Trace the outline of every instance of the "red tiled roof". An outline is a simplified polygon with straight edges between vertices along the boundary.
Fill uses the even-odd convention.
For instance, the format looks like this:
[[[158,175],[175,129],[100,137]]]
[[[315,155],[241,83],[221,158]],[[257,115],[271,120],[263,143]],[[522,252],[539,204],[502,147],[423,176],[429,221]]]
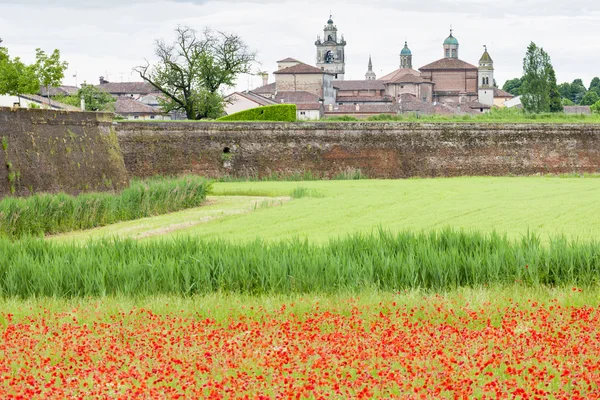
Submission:
[[[276,61],[279,63],[283,63],[296,62],[301,63],[301,62],[293,58],[289,57],[287,58],[286,58],[282,60]]]
[[[80,90],[76,87],[74,86],[70,86],[62,85],[64,86],[54,87],[50,87],[48,91],[49,91],[51,97],[56,96],[68,96],[77,94],[78,90]],[[38,93],[42,96],[47,97],[47,92],[45,87],[41,87],[40,89],[40,93]]]
[[[510,98],[514,98],[515,96],[503,90],[498,88],[494,88],[494,97]]]
[[[157,91],[152,85],[146,82],[123,82],[119,83],[104,83],[95,86],[99,89],[114,95],[131,94],[148,94],[153,93]]]
[[[325,74],[334,75],[334,74],[306,64],[302,63],[280,70],[274,72],[274,74]]]
[[[236,92],[231,95],[236,94],[254,102],[262,106],[275,104],[277,103],[272,100],[264,97],[251,91],[249,92]],[[227,96],[228,97],[232,95]]]
[[[357,110],[357,106],[353,105],[337,105],[333,106],[333,110],[329,111],[329,106],[325,106],[324,110],[325,114],[385,114],[396,114],[396,108],[392,105],[381,105],[371,104],[369,105],[359,105]]]
[[[322,106],[321,104],[317,103],[313,103],[309,104],[296,104],[297,111],[298,110],[320,110]]]
[[[157,108],[147,105],[141,102],[134,99],[127,97],[123,96],[118,98],[117,99],[115,105],[115,112],[122,115],[133,114],[160,114],[163,112]]]
[[[260,94],[274,94],[276,90],[276,83],[274,82],[263,86],[262,86],[252,90],[252,92]]]
[[[409,73],[418,76],[420,76],[420,72],[416,70],[408,68],[400,68],[378,79],[380,81],[392,81],[398,78],[399,77]]]
[[[43,106],[48,106],[48,98],[39,95],[33,94],[21,94],[20,97],[39,104]],[[58,102],[54,100],[50,100],[50,105],[52,109],[56,109],[70,111],[80,111],[82,110],[78,107]]]
[[[336,88],[340,91],[349,91],[372,90],[385,90],[385,86],[383,82],[376,80],[350,80],[346,81],[334,81],[334,88]]]
[[[305,91],[281,91],[276,94],[275,98],[275,102],[278,103],[305,104],[311,104],[318,103],[319,99],[319,96],[313,94]]]
[[[418,69],[422,71],[425,70],[473,70],[473,69],[477,70],[477,67],[464,61],[458,59],[448,58],[444,58],[437,60]]]
[[[338,96],[337,99],[338,102],[389,102],[393,102],[393,97],[385,95],[387,96]]]

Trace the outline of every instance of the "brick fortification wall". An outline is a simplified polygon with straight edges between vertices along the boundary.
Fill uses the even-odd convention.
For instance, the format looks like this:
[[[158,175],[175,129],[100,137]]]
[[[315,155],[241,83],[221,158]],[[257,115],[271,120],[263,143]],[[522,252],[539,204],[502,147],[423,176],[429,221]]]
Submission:
[[[286,174],[309,171],[331,177],[348,168],[360,169],[370,177],[391,178],[484,175],[524,175],[542,173],[600,172],[600,125],[504,124],[441,124],[389,123],[314,123],[121,123],[116,127],[126,166],[132,176],[145,177],[157,174],[174,175],[189,173],[215,177],[227,175],[242,176],[268,175],[275,172]]]
[[[121,189],[128,184],[128,177],[112,122],[112,115],[80,112],[66,112],[50,110],[37,110],[0,108],[0,197],[10,194],[27,195],[33,192],[57,192],[61,191],[74,194],[85,191],[101,191]]]

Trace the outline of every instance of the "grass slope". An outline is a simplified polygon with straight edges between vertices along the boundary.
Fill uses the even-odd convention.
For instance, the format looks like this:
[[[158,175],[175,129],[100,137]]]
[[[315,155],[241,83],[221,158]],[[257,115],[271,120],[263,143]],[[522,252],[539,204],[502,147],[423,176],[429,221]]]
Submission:
[[[380,227],[392,231],[410,230],[419,231],[449,227],[484,232],[496,231],[517,239],[529,231],[539,234],[544,242],[551,235],[564,234],[572,238],[590,239],[600,236],[600,180],[595,178],[521,177],[498,178],[484,177],[467,177],[446,179],[330,181],[292,182],[250,182],[214,183],[212,194],[216,196],[287,196],[303,187],[307,195],[287,203],[280,207],[264,208],[251,213],[229,216],[165,234],[169,236],[190,235],[206,238],[222,238],[235,241],[246,241],[255,239],[276,240],[294,238],[307,238],[312,241],[324,242],[331,238],[358,232],[370,232]],[[118,233],[124,237],[133,236],[115,226],[105,228],[100,236]],[[88,233],[82,232],[69,236],[75,240],[89,237]]]

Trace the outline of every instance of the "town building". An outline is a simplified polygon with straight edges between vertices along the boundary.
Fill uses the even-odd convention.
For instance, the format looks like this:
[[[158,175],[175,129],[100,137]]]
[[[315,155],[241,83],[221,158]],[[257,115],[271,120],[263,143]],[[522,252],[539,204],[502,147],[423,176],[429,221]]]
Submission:
[[[168,120],[172,119],[170,115],[164,112],[158,107],[150,106],[128,96],[119,96],[115,103],[115,114],[129,120]]]

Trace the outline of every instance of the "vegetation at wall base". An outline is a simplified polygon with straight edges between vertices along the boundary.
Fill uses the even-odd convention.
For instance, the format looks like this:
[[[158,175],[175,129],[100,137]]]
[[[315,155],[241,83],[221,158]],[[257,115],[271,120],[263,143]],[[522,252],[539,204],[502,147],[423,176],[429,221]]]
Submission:
[[[243,111],[219,118],[217,121],[229,122],[232,121],[258,121],[281,122],[296,122],[296,104],[277,104],[279,105],[274,105],[259,107]]]
[[[201,205],[210,189],[211,183],[203,178],[191,176],[171,179],[160,177],[143,180],[135,180],[128,188],[117,194],[103,193],[91,193],[74,196],[63,194],[37,194],[26,198],[8,197],[0,200],[0,237],[16,238],[60,233],[103,226],[122,221],[126,221],[163,214]]]
[[[425,115],[413,113],[395,115],[383,114],[371,116],[365,119],[359,119],[352,116],[326,117],[321,120],[325,122],[401,122],[424,123],[544,123],[577,124],[581,123],[586,124],[600,124],[600,114],[595,113],[592,115],[574,115],[557,112],[533,113],[529,113],[520,109],[512,108],[493,108],[489,113],[477,114],[449,115],[442,115],[438,114],[430,115]]]
[[[164,241],[142,242],[115,239],[89,242],[84,246],[57,244],[41,240],[29,239],[16,242],[0,239],[0,296],[26,298],[43,296],[58,297],[177,295],[183,296],[216,293],[269,294],[318,293],[335,293],[373,289],[388,291],[419,288],[438,291],[498,284],[515,284],[556,287],[597,285],[600,274],[600,242],[571,242],[563,237],[554,238],[545,246],[535,234],[530,234],[517,241],[511,241],[505,236],[447,229],[442,231],[358,234],[332,240],[322,247],[299,239],[269,244],[265,242],[237,243],[226,241],[203,241],[187,237]]]

